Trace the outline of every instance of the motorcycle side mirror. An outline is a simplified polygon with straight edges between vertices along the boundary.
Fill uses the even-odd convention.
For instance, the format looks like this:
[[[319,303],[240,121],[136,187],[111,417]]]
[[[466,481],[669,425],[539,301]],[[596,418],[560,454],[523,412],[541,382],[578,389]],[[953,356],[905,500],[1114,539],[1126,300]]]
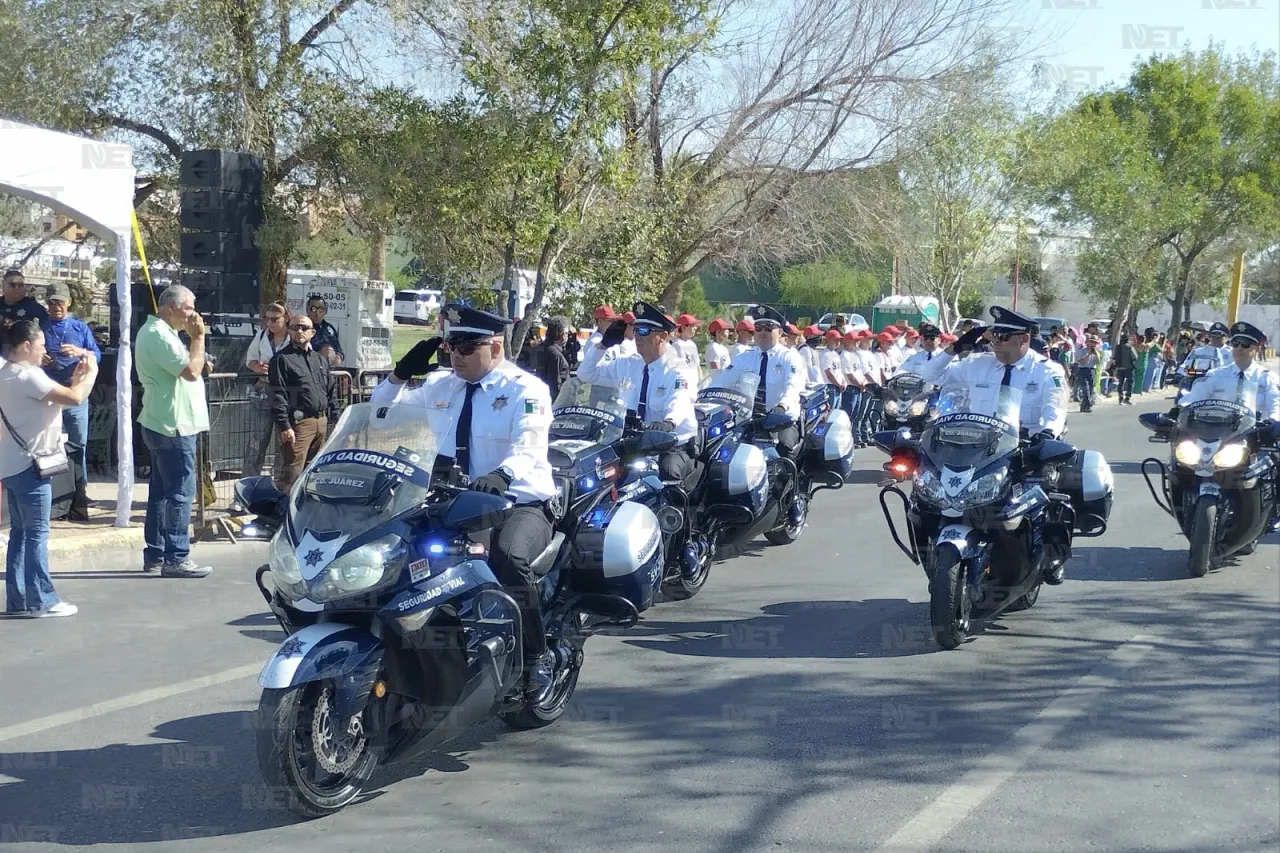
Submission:
[[[1149,438],[1149,441],[1161,443],[1169,441],[1170,434],[1176,425],[1176,421],[1164,413],[1153,412],[1155,413],[1144,413],[1139,416],[1140,423],[1155,434]]]
[[[636,447],[638,453],[645,454],[661,453],[673,449],[677,444],[677,439],[674,433],[658,430],[646,430],[639,436]]]
[[[440,517],[441,523],[449,529],[464,533],[473,533],[499,526],[510,517],[514,504],[504,497],[480,491],[468,491],[457,495],[448,505]]]

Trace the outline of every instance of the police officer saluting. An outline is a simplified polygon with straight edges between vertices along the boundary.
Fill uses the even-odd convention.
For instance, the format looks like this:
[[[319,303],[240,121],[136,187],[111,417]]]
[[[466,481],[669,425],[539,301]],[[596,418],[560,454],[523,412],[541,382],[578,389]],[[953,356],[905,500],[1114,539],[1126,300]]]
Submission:
[[[694,405],[695,393],[688,380],[685,361],[667,344],[676,325],[652,304],[640,301],[633,306],[636,353],[619,353],[624,331],[620,324],[607,330],[598,344],[587,352],[577,374],[580,381],[616,385],[628,410],[634,413],[645,427],[674,433],[679,446],[661,455],[659,463],[661,479],[673,481],[683,480],[694,468],[688,449],[698,430]],[[606,359],[606,354],[613,347],[617,355]]]
[[[947,348],[946,353],[919,366],[917,373],[927,380],[936,383],[944,394],[950,388],[967,387],[974,409],[994,416],[1002,385],[1021,391],[1020,421],[1030,434],[1056,437],[1062,433],[1066,419],[1065,375],[1061,367],[1029,349],[1033,320],[1015,311],[994,305],[990,310],[994,322],[989,328],[993,343],[991,352],[975,353],[960,361],[953,361],[952,352],[960,343]]]
[[[754,322],[754,338],[756,346],[734,356],[728,368],[716,379],[715,386],[728,386],[734,384],[742,373],[755,373],[761,377],[755,406],[757,415],[772,411],[783,412],[793,417],[793,423],[777,432],[779,452],[794,457],[799,441],[799,425],[801,397],[807,381],[808,369],[803,359],[796,351],[778,345],[785,319],[776,309],[757,305],[748,310],[748,318]]]
[[[374,390],[370,401],[378,405],[405,403],[448,414],[450,426],[440,438],[439,454],[452,457],[458,468],[470,479],[472,489],[511,497],[516,505],[508,520],[493,532],[489,565],[520,606],[525,656],[529,662],[527,691],[534,703],[544,702],[552,689],[554,673],[531,564],[552,541],[553,516],[547,502],[557,493],[547,453],[552,416],[549,392],[544,382],[504,358],[503,329],[508,322],[490,313],[450,303],[441,312],[445,335],[417,343],[397,364],[392,375]],[[439,371],[429,362],[442,345],[452,360],[452,372]],[[411,377],[429,374],[421,387],[411,389],[404,386]]]

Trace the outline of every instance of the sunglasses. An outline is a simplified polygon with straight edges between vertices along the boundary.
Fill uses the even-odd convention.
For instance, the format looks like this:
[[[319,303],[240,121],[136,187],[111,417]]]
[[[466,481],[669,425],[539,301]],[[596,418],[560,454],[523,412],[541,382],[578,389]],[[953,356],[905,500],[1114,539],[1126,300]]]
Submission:
[[[648,337],[649,335],[657,333],[659,330],[653,327],[645,325],[634,325],[633,328],[634,334],[639,337]]]
[[[496,341],[470,341],[460,343],[448,344],[447,348],[450,353],[465,357],[470,356],[483,346],[492,345]]]
[[[1231,343],[1232,348],[1250,348],[1256,345],[1255,342],[1248,340],[1236,340]]]
[[[1028,333],[1002,331],[991,333],[994,340],[1002,342],[1007,342],[1014,338]]]
[[[756,321],[755,326],[755,332],[768,332],[780,328],[779,325],[770,321]]]
[[[295,323],[289,326],[290,330],[295,331],[313,331],[312,325]]]

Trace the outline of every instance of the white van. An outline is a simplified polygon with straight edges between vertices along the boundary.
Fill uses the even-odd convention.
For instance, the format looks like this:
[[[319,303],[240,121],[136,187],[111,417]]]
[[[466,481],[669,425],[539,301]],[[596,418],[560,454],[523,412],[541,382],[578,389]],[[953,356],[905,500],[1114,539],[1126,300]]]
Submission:
[[[419,289],[396,291],[394,298],[394,317],[397,322],[423,325],[428,323],[439,310],[442,304],[443,292],[438,290]]]

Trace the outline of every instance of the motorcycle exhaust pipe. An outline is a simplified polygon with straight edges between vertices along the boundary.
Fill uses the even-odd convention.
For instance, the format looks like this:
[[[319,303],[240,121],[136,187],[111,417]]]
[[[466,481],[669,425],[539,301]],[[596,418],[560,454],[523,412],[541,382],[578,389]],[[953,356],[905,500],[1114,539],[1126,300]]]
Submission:
[[[679,532],[684,528],[685,518],[683,512],[674,507],[666,506],[661,509],[657,514],[660,529],[662,533],[669,536]]]

